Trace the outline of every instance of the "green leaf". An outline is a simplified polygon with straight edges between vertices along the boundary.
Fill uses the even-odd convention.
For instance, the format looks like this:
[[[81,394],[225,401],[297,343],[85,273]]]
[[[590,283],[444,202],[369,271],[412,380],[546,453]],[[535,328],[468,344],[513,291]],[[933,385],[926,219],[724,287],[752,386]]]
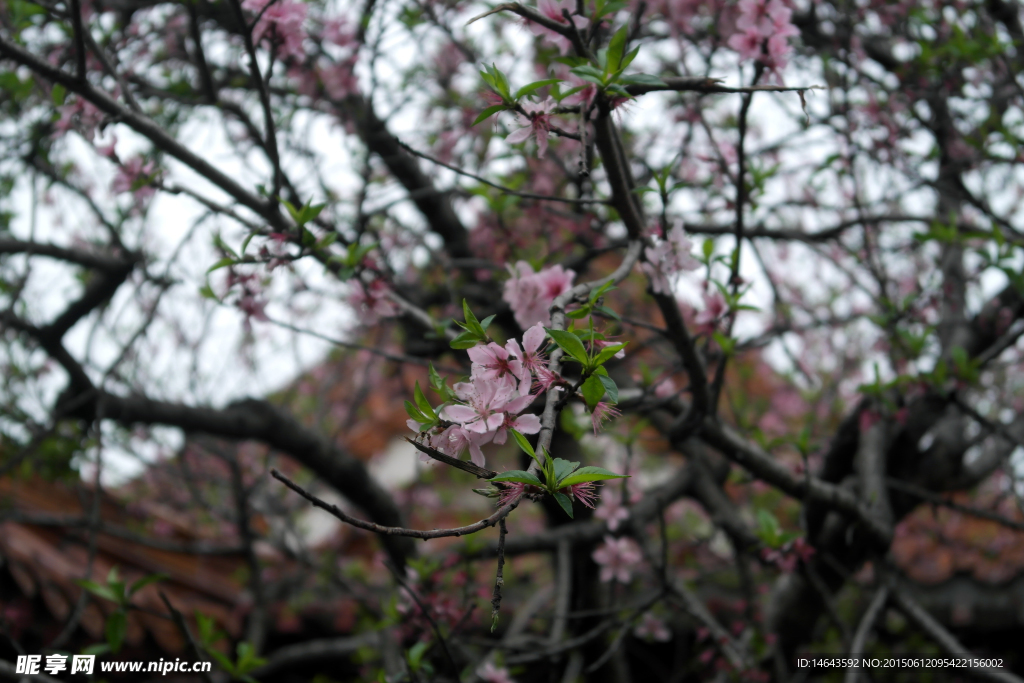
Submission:
[[[608,46],[607,59],[608,69],[610,72],[619,71],[623,56],[628,39],[628,25],[624,25],[612,36]]]
[[[581,391],[588,408],[592,411],[605,394],[606,390],[599,376],[592,375],[581,385]]]
[[[531,83],[520,88],[515,94],[514,99],[518,100],[524,96],[532,93],[541,88],[561,82],[561,79],[555,78],[538,81]]]
[[[553,461],[555,482],[559,482],[570,474],[579,467],[580,462],[570,462],[560,458],[555,458]]]
[[[591,466],[587,466],[578,469],[569,476],[558,483],[558,487],[561,488],[581,483],[622,478],[628,478],[628,475],[617,474],[603,468]]]
[[[585,317],[589,315],[591,311],[591,307],[588,303],[576,309],[566,312],[566,316],[571,319],[580,319]]]
[[[604,80],[605,74],[594,66],[589,64],[585,64],[571,69],[571,73],[586,81],[602,86],[604,85]]]
[[[414,395],[415,402],[424,416],[436,420],[437,416],[429,402],[423,393],[417,381],[415,384]]]
[[[106,638],[112,652],[117,653],[122,647],[127,628],[127,621],[126,614],[121,610],[117,610],[108,616],[105,631]]]
[[[166,580],[171,577],[167,574],[160,573],[149,575],[132,584],[128,591],[128,595],[132,596],[139,591],[149,585],[157,582]]]
[[[595,306],[593,310],[600,312],[609,317],[619,322],[622,321],[621,317],[613,310],[605,306]]]
[[[207,652],[227,673],[233,677],[236,675],[236,668],[229,658],[218,650],[211,648],[207,648]]]
[[[616,383],[608,375],[603,374],[596,375],[603,385],[609,397],[610,402],[614,404],[618,404],[619,391]]]
[[[412,403],[406,400],[404,403],[407,414],[409,414],[410,418],[421,425],[420,432],[427,426],[436,422],[436,418],[430,418],[425,415]]]
[[[622,60],[619,67],[620,71],[628,67],[635,59],[639,52],[640,48],[636,47],[626,55]]]
[[[520,448],[534,459],[538,461],[539,464],[543,464],[537,456],[535,450],[523,434],[514,429],[509,429],[514,439]]]
[[[511,470],[500,474],[488,481],[493,483],[502,482],[514,482],[532,485],[541,488],[545,488],[544,484],[536,476],[529,472],[521,470]]]
[[[545,328],[549,335],[555,342],[560,347],[572,358],[585,365],[588,363],[589,359],[585,347],[578,337],[573,333],[560,330]]]
[[[465,349],[472,348],[482,341],[481,336],[474,332],[466,331],[455,337],[450,343],[450,347],[454,349]]]
[[[489,118],[499,112],[508,109],[507,105],[502,104],[500,105],[495,105],[485,108],[477,117],[471,125],[471,127],[476,125]]]
[[[428,380],[431,387],[434,391],[444,396],[446,392],[444,391],[446,378],[442,379],[430,361],[428,364]]]
[[[97,596],[113,602],[120,602],[120,596],[115,595],[109,586],[90,580],[75,580],[74,583]]]
[[[757,529],[755,534],[768,545],[776,548],[782,545],[782,535],[781,528],[777,519],[770,511],[764,508],[759,508],[756,513]]]
[[[80,654],[87,655],[98,655],[105,654],[111,650],[110,645],[106,643],[96,643],[81,650]]]
[[[478,320],[468,305],[468,301],[464,298],[463,303],[464,317],[467,324],[471,328],[479,328],[480,325]]]
[[[54,84],[51,91],[51,97],[55,106],[62,106],[65,101],[67,92],[65,87],[60,84]]]
[[[603,348],[592,361],[591,366],[598,366],[603,364],[612,358],[629,343],[627,342]]]
[[[265,664],[267,660],[257,656],[256,651],[253,645],[246,641],[238,642],[236,649],[237,658],[236,675],[243,674],[259,667]]]
[[[496,316],[496,314],[492,314],[484,319],[484,320],[480,322],[480,327],[486,334],[486,331],[492,323]]]
[[[655,87],[668,87],[664,80],[656,76],[647,74],[630,74],[620,78],[619,83],[626,85],[643,85]]]
[[[407,656],[410,668],[415,672],[418,671],[421,665],[423,657],[431,645],[429,642],[419,641],[408,651]]]
[[[233,265],[237,262],[235,258],[225,257],[217,261],[214,265],[209,268],[206,272],[208,274],[224,267]]]
[[[570,518],[573,518],[573,509],[572,500],[567,495],[557,492],[552,495],[562,508]]]

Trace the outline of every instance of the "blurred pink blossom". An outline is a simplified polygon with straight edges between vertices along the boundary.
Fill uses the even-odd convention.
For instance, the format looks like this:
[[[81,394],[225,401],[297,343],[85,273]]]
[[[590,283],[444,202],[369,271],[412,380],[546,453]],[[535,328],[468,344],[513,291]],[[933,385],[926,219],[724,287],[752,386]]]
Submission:
[[[632,538],[624,537],[616,539],[606,535],[604,543],[593,552],[592,558],[600,567],[600,581],[605,582],[617,581],[621,583],[628,583],[632,578],[633,571],[642,562],[642,555],[638,545]]]
[[[308,9],[306,4],[292,0],[250,0],[244,0],[242,7],[260,18],[251,32],[254,45],[259,43],[266,37],[278,46],[278,56],[284,58],[289,56],[301,59],[305,54],[303,44],[306,34],[303,24],[306,18]]]
[[[576,273],[559,265],[544,269],[536,273],[526,261],[519,261],[514,267],[507,266],[512,276],[505,284],[503,297],[512,309],[518,324],[525,329],[539,323],[544,326],[550,325],[550,313],[548,309],[555,299],[571,287]]]

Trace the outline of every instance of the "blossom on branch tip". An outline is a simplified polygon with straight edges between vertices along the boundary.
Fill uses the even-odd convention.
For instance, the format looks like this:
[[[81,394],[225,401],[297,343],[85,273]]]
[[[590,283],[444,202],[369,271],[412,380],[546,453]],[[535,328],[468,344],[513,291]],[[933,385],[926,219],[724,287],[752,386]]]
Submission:
[[[245,0],[242,5],[244,9],[260,17],[252,31],[253,44],[258,44],[265,38],[278,45],[278,56],[284,58],[289,56],[301,59],[305,54],[303,43],[306,33],[303,25],[307,15],[307,5],[293,0]]]
[[[348,297],[348,303],[355,311],[361,323],[367,325],[374,325],[382,318],[397,316],[399,311],[396,305],[387,297],[391,290],[384,281],[378,278],[369,283],[365,283],[357,279],[353,280],[353,289]]]
[[[614,580],[623,583],[628,583],[632,578],[633,570],[642,562],[642,556],[639,546],[632,538],[624,537],[616,539],[606,535],[604,543],[593,552],[592,558],[600,567],[600,580],[606,583]]]
[[[546,368],[546,362],[540,350],[544,345],[547,336],[543,326],[539,322],[524,333],[522,348],[514,338],[506,342],[506,348],[509,354],[521,362],[523,368],[528,372],[536,373],[542,368]]]
[[[671,640],[672,636],[671,632],[664,622],[649,611],[643,615],[639,624],[635,627],[634,632],[637,637],[650,641],[667,642]]]
[[[602,401],[597,403],[591,415],[593,429],[595,434],[599,433],[601,427],[604,421],[610,418],[614,418],[620,416],[621,412],[608,403]]]
[[[472,369],[472,378],[486,380],[510,379],[515,378],[520,386],[520,393],[524,393],[524,382],[527,392],[530,384],[530,375],[518,358],[509,351],[508,344],[504,348],[492,342],[486,345],[479,345],[466,350],[473,364]]]
[[[498,496],[497,507],[503,507],[511,502],[525,493],[526,484],[519,482],[505,483],[503,488]]]
[[[548,147],[548,134],[550,130],[550,116],[555,107],[555,101],[549,97],[540,103],[533,103],[523,100],[520,105],[526,115],[519,114],[518,119],[523,127],[511,133],[506,137],[506,141],[511,144],[526,141],[531,136],[535,137],[538,147],[538,158],[544,157]]]
[[[691,254],[693,243],[686,235],[681,224],[677,224],[668,234],[665,239],[658,240],[656,244],[645,248],[645,262],[641,263],[641,268],[649,277],[653,292],[671,296],[679,274],[684,271],[692,271],[700,268],[700,263]]]
[[[611,496],[603,497],[601,505],[595,510],[594,517],[605,521],[609,530],[614,532],[619,528],[620,524],[628,519],[630,514],[628,508],[624,507],[617,496]]]
[[[473,383],[459,383],[454,386],[455,393],[462,400],[466,401],[469,405],[448,405],[443,410],[443,418],[463,425],[468,431],[480,434],[494,432],[504,424],[504,414],[502,410],[509,401],[512,388],[506,383],[478,378]]]
[[[571,496],[585,506],[594,510],[596,500],[598,495],[596,491],[594,482],[582,482],[584,483],[575,484],[569,487]]]
[[[508,669],[501,667],[496,667],[492,662],[487,661],[477,669],[476,674],[480,679],[486,683],[515,683],[514,679],[510,675]]]

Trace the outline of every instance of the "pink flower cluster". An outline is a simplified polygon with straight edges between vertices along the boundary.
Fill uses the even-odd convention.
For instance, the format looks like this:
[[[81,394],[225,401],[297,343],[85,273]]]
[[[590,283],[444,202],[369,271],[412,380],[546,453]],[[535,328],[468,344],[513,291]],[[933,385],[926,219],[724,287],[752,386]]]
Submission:
[[[649,611],[643,614],[643,616],[634,629],[634,633],[638,637],[648,641],[667,642],[671,640],[672,636],[671,632],[665,623]]]
[[[600,567],[600,581],[605,582],[617,581],[626,584],[632,579],[633,571],[642,562],[642,554],[638,545],[631,537],[614,538],[606,535],[604,543],[593,552],[592,558]]]
[[[795,571],[800,561],[807,563],[814,554],[816,550],[801,537],[787,544],[780,549],[762,548],[761,553],[762,559],[776,566],[785,573],[791,573]]]
[[[572,287],[576,273],[558,265],[535,272],[526,261],[518,261],[514,267],[507,266],[512,276],[504,285],[503,298],[512,308],[517,323],[524,329],[536,324],[546,326],[550,324],[550,315],[549,308],[557,297]]]
[[[503,348],[494,342],[469,349],[468,353],[472,362],[470,382],[456,383],[453,388],[456,396],[461,402],[444,405],[439,416],[453,424],[431,435],[428,440],[429,446],[456,458],[468,447],[473,462],[482,467],[486,461],[480,446],[493,442],[500,445],[507,441],[509,428],[524,434],[534,434],[540,431],[540,418],[532,414],[521,414],[533,401],[538,394],[531,394],[532,376],[547,370],[541,352],[546,336],[543,326],[537,324],[524,333],[522,347],[516,339],[509,340]],[[408,426],[415,431],[419,431],[419,423],[409,419]]]
[[[586,29],[589,25],[589,19],[575,14],[576,4],[575,0],[538,0],[537,10],[548,19],[567,26],[568,23],[563,12],[567,11],[571,16],[572,21],[578,30]],[[559,46],[561,53],[565,54],[571,47],[571,42],[560,34],[538,24],[530,22],[529,27],[534,35],[546,37]]]
[[[307,15],[307,4],[291,0],[277,0],[271,4],[271,0],[244,0],[242,7],[260,17],[253,30],[252,38],[256,45],[266,38],[278,47],[277,56],[282,59],[290,56],[300,59],[306,54],[302,43],[307,35],[303,25]]]
[[[98,127],[103,123],[104,113],[89,102],[80,97],[75,97],[70,104],[66,103],[60,109],[61,116],[54,127],[55,131],[61,135],[73,129],[78,131],[86,140],[93,141]]]
[[[690,255],[693,244],[686,236],[681,224],[677,224],[669,233],[666,239],[658,240],[654,246],[646,247],[645,252],[646,261],[641,264],[641,268],[650,278],[652,291],[671,297],[680,272],[693,271],[700,267],[700,263]]]
[[[146,161],[141,157],[134,157],[120,166],[111,186],[111,190],[117,194],[132,192],[136,201],[141,203],[154,195],[157,190],[150,184],[156,173],[156,165],[154,161]]]
[[[782,0],[739,0],[740,15],[736,23],[738,32],[729,39],[728,46],[739,53],[742,60],[759,59],[773,72],[777,73],[786,67],[791,50],[788,39],[799,34],[799,30],[791,23],[792,10],[784,4]]]

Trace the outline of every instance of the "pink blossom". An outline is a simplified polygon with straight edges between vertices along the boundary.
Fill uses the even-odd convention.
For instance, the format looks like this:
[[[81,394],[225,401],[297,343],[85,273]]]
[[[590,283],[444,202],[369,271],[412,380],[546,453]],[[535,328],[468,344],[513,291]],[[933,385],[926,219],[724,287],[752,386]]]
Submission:
[[[333,64],[320,68],[320,78],[325,91],[332,100],[343,100],[353,93],[357,92],[358,84],[350,63]]]
[[[452,457],[459,457],[464,450],[469,449],[472,462],[482,467],[485,463],[485,458],[480,446],[487,443],[493,438],[493,434],[479,434],[470,432],[460,425],[452,425],[442,431],[428,440],[428,445]],[[415,431],[419,431],[419,423],[409,420],[406,424]],[[420,453],[420,461],[432,463],[436,462],[428,456]]]
[[[505,413],[503,423],[498,429],[494,437],[494,443],[500,445],[506,443],[507,429],[514,429],[523,434],[535,434],[539,432],[541,427],[541,422],[539,416],[531,414],[517,415],[534,401],[535,396],[527,394],[511,401],[504,407]]]
[[[589,24],[589,18],[573,14],[576,8],[576,0],[538,0],[537,7],[538,11],[547,18],[564,25],[568,25],[563,12],[567,11],[571,14],[572,21],[578,30],[584,30]],[[570,41],[563,36],[539,24],[529,22],[529,28],[535,35],[546,37],[558,45],[563,54],[571,47]]]
[[[607,341],[595,340],[594,344],[595,344],[598,350],[611,346],[616,346],[621,342],[613,341]],[[613,358],[618,359],[624,359],[626,354],[625,353],[625,347],[617,351],[613,356]]]
[[[698,313],[695,318],[696,323],[700,332],[710,334],[714,331],[717,323],[726,312],[727,308],[725,300],[721,293],[716,290],[712,293],[704,292],[703,297],[705,306],[704,310]]]
[[[621,583],[627,583],[631,580],[634,569],[640,564],[642,557],[639,547],[633,539],[626,537],[616,539],[606,535],[604,543],[593,552],[592,558],[600,567],[600,581],[605,582],[617,581]]]
[[[492,662],[488,661],[477,669],[476,674],[480,679],[486,683],[515,683],[514,679],[510,676],[509,671],[505,668],[496,667]]]
[[[292,0],[276,0],[271,5],[271,0],[244,0],[242,7],[260,17],[252,32],[253,42],[258,45],[265,37],[278,46],[278,56],[284,58],[290,56],[300,60],[305,54],[303,44],[306,34],[303,24],[306,18],[308,8],[305,3]]]
[[[654,388],[654,393],[657,398],[664,399],[675,395],[679,391],[675,383],[671,377],[669,377],[656,384]]]
[[[617,496],[612,495],[602,498],[602,503],[595,511],[594,516],[605,521],[610,531],[616,531],[622,522],[626,521],[629,517],[629,510],[621,504],[621,499]]]
[[[669,233],[666,239],[660,240],[653,246],[646,247],[645,252],[646,260],[640,267],[649,276],[653,292],[671,296],[676,282],[681,271],[692,271],[700,267],[700,263],[690,255],[693,244],[686,236],[681,224],[677,224]]]
[[[538,323],[526,331],[523,336],[523,343],[522,348],[514,338],[506,342],[506,348],[509,354],[519,360],[526,371],[535,373],[546,366],[546,362],[540,350],[545,343],[546,335],[543,325]]]
[[[80,133],[85,139],[90,141],[94,139],[97,129],[103,121],[104,115],[101,111],[89,102],[80,97],[75,97],[72,103],[63,105],[60,109],[61,116],[54,126],[55,131],[59,134],[63,134],[72,129]]]
[[[381,318],[392,317],[398,314],[398,308],[388,297],[390,289],[384,281],[378,278],[369,283],[365,283],[359,280],[353,280],[353,289],[348,298],[348,302],[355,310],[361,322],[366,325],[374,325]]]
[[[609,404],[603,401],[597,403],[591,415],[593,429],[596,435],[599,431],[604,421],[610,418],[614,418],[620,416],[621,412]]]
[[[667,642],[671,640],[672,636],[670,631],[664,622],[649,611],[643,615],[639,624],[635,627],[634,632],[637,637],[650,641]]]
[[[539,323],[543,326],[550,325],[550,315],[549,308],[555,299],[571,287],[576,273],[559,265],[544,269],[536,273],[526,261],[518,261],[515,267],[507,266],[512,276],[505,284],[503,298],[512,309],[518,324],[525,329]]]
[[[345,17],[341,17],[325,20],[322,35],[323,40],[340,47],[347,47],[355,41],[356,36],[356,32]]]
[[[504,487],[498,497],[497,506],[502,507],[508,504],[525,493],[526,484],[519,482],[504,483]]]
[[[760,59],[772,72],[777,73],[786,66],[791,49],[788,43],[788,38],[799,35],[799,31],[791,22],[792,10],[779,0],[740,0],[739,5],[740,15],[736,22],[737,33],[729,39],[728,45],[739,53],[741,60]]]
[[[513,388],[506,382],[477,378],[471,383],[457,383],[454,387],[457,396],[469,405],[449,405],[443,409],[444,419],[461,424],[469,431],[479,434],[494,432],[504,424],[503,408],[509,402]]]
[[[507,343],[504,348],[492,342],[486,345],[469,348],[467,352],[472,362],[472,377],[488,380],[502,379],[507,380],[518,380],[520,388],[520,393],[528,393],[530,382],[530,374],[523,366],[522,361],[515,356],[510,354]]]
[[[136,200],[141,202],[153,196],[157,190],[150,184],[154,178],[156,170],[156,165],[154,161],[146,161],[141,157],[134,157],[120,166],[111,186],[113,192],[119,194],[131,191]]]
[[[762,0],[741,0],[738,4],[740,15],[736,22],[736,27],[741,31],[756,30],[765,38],[770,37],[774,32],[776,23],[789,24],[792,11],[779,0],[770,0],[766,2]]]
[[[569,487],[571,497],[575,499],[588,508],[594,509],[594,503],[598,495],[595,490],[595,482],[582,482],[584,483],[575,484]]]
[[[550,130],[550,115],[556,104],[552,98],[549,97],[543,101],[535,104],[524,100],[521,105],[526,115],[518,114],[519,121],[523,127],[511,133],[506,137],[506,141],[511,144],[522,142],[528,139],[531,135],[535,137],[538,147],[538,158],[545,157],[548,145],[548,134]]]
[[[737,33],[730,37],[727,43],[729,47],[739,53],[740,59],[744,61],[758,58],[762,53],[763,37],[757,28],[751,28],[739,33]]]
[[[536,373],[536,378],[535,387],[538,393],[543,393],[549,391],[554,385],[557,389],[561,389],[557,385],[563,382],[562,378],[558,375],[545,367],[540,367]]]

